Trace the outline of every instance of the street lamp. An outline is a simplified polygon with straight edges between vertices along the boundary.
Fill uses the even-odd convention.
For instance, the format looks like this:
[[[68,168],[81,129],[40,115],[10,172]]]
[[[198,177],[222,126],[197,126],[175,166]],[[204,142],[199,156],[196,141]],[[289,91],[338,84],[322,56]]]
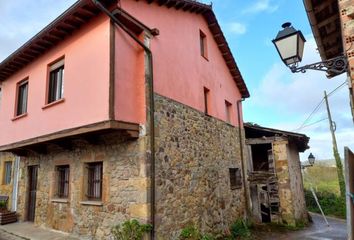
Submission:
[[[308,160],[309,164],[301,164],[301,168],[304,169],[308,167],[310,167],[314,165],[315,159],[315,157],[311,152],[308,157]]]
[[[347,60],[344,55],[339,56],[328,60],[307,65],[298,68],[298,63],[302,61],[304,46],[306,41],[302,33],[291,26],[291,23],[287,22],[282,25],[283,29],[279,31],[276,37],[272,42],[273,42],[284,64],[288,66],[293,73],[300,72],[304,73],[308,69],[324,71],[331,75],[335,75],[343,73],[347,71],[348,65]]]

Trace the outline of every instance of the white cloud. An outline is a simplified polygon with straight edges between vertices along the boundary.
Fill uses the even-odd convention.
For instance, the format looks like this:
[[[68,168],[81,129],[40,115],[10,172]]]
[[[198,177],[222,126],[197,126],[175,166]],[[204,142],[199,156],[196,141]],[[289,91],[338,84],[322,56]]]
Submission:
[[[228,24],[228,30],[231,34],[232,33],[236,34],[241,35],[245,33],[246,33],[247,27],[246,29],[246,25],[243,24],[238,22],[233,22]]]
[[[283,63],[275,63],[262,80],[260,85],[254,92],[250,101],[251,105],[266,109],[270,109],[278,115],[273,117],[276,119],[271,127],[292,131],[300,126],[324,96],[325,89],[328,93],[346,80],[345,73],[332,79],[327,79],[324,72],[309,70],[304,74],[300,73],[293,74]],[[337,124],[337,129],[336,133],[337,137],[338,147],[342,158],[344,146],[348,146],[354,149],[354,132],[352,118],[350,111],[349,104],[348,88],[345,84],[341,89],[335,92],[329,99],[333,119]],[[310,145],[311,149],[302,155],[302,159],[306,159],[310,151],[320,159],[329,159],[333,158],[331,137],[327,119],[316,124],[301,129],[300,132],[307,134],[310,138]],[[308,41],[306,42],[303,61],[300,65],[316,62],[321,60],[316,49],[317,47],[315,41],[312,36],[307,36]],[[306,124],[307,125],[327,117],[326,109],[323,103],[321,107]]]
[[[256,2],[248,7],[241,12],[244,14],[256,14],[262,12],[266,12],[271,13],[276,11],[279,7],[280,6],[271,3],[271,0],[257,0]]]

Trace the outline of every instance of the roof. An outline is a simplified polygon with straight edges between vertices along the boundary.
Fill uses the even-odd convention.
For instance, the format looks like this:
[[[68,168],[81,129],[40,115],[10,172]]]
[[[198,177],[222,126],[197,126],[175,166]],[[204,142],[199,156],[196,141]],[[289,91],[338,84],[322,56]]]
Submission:
[[[323,61],[339,56],[343,54],[343,44],[341,32],[341,27],[339,14],[338,1],[336,0],[303,0],[303,1],[307,14],[318,48],[321,58]],[[334,76],[333,74],[330,76]]]
[[[5,80],[32,61],[69,36],[83,25],[99,14],[100,10],[95,7],[91,0],[79,0],[52,22],[13,53],[2,62],[0,64],[0,82]],[[161,6],[203,15],[214,38],[219,48],[227,66],[236,84],[240,91],[243,98],[246,98],[250,96],[249,92],[230,49],[228,44],[214,13],[211,6],[190,0],[143,0],[150,4],[155,3]],[[99,0],[107,7],[113,5],[117,0]]]
[[[296,144],[298,148],[299,151],[302,152],[309,148],[308,143],[310,138],[308,137],[304,134],[287,131],[276,129],[271,128],[263,127],[259,125],[251,123],[244,123],[244,124],[246,139],[252,138],[267,137],[271,137],[276,136],[285,137]]]

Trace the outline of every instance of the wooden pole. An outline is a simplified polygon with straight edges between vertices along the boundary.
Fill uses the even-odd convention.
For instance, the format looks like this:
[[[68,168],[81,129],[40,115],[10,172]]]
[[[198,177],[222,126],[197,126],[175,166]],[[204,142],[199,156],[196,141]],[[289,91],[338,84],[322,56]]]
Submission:
[[[330,109],[328,101],[328,97],[326,91],[324,91],[324,97],[326,105],[328,117],[330,128],[332,138],[333,152],[336,163],[338,179],[340,189],[341,197],[345,198],[345,182],[343,172],[343,167],[338,150],[337,143],[335,135],[335,124],[332,120]]]

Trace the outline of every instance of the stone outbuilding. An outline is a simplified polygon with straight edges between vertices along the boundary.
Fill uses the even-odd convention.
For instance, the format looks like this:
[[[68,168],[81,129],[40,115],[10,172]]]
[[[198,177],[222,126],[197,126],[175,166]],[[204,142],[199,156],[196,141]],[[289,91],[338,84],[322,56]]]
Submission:
[[[306,223],[308,219],[304,194],[304,189],[299,156],[299,152],[304,152],[308,147],[309,138],[305,135],[301,134],[263,127],[255,124],[246,123],[244,126],[249,159],[248,164],[248,178],[250,190],[251,216],[253,220],[257,222],[272,222],[292,225],[295,226],[299,223]]]

